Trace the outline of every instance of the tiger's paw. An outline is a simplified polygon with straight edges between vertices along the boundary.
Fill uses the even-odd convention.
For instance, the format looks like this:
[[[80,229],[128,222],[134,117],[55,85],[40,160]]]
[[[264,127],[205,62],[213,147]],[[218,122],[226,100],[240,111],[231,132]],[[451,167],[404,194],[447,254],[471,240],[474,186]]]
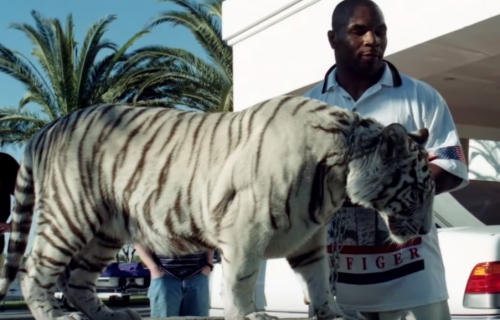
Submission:
[[[348,315],[345,315],[341,316],[329,316],[325,318],[321,318],[316,316],[311,319],[315,320],[366,320],[366,318],[362,317],[361,318],[353,317],[352,317]]]
[[[136,311],[129,309],[123,309],[119,311],[116,311],[114,315],[117,319],[124,320],[142,320],[142,318]]]
[[[325,304],[321,307],[316,310],[315,314],[317,315],[313,317],[313,320],[366,320],[366,318],[362,316],[359,312],[351,309],[342,308],[335,303],[333,304]]]
[[[248,319],[246,320],[279,320],[279,318],[274,316],[272,316],[262,312],[257,312],[250,314],[244,318]]]
[[[348,317],[345,319],[352,320],[366,320],[366,319],[360,312],[353,309],[348,309],[344,307],[339,306],[341,310],[345,316],[343,317]]]
[[[329,316],[325,318],[320,317],[322,318],[316,316],[311,319],[315,320],[365,320],[367,319],[360,314],[359,313],[359,318],[357,315],[353,316],[349,315],[345,314],[347,315],[337,316]]]

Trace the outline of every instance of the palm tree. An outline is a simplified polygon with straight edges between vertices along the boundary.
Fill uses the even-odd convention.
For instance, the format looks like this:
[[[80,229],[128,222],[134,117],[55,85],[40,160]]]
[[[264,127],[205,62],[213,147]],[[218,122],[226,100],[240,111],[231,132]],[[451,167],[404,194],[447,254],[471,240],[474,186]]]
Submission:
[[[222,0],[206,0],[202,2],[193,0],[160,0],[158,1],[174,3],[184,10],[171,10],[163,12],[147,26],[151,28],[164,23],[168,23],[174,26],[180,25],[188,29],[208,54],[209,58],[207,61],[184,49],[161,46],[149,46],[141,48],[135,52],[133,64],[140,60],[144,67],[137,71],[136,78],[140,78],[142,83],[134,94],[133,100],[146,105],[151,97],[170,102],[175,105],[181,105],[206,111],[233,111],[233,94],[232,49],[222,40],[221,29],[221,18]]]
[[[0,71],[11,76],[23,84],[27,91],[17,107],[0,107],[0,147],[7,145],[22,145],[34,134],[49,122],[75,110],[99,103],[116,101],[126,99],[132,85],[135,85],[135,80],[127,76],[137,68],[126,61],[131,55],[127,51],[137,40],[150,31],[142,30],[135,34],[121,47],[103,38],[108,26],[117,18],[113,15],[108,16],[91,25],[87,32],[82,45],[78,46],[74,36],[74,27],[72,15],[68,15],[64,29],[59,20],[46,18],[34,10],[30,12],[35,21],[35,26],[24,23],[11,23],[11,28],[21,31],[29,38],[33,45],[32,55],[41,68],[37,68],[27,57],[20,52],[8,48],[0,44]],[[37,112],[28,110],[27,105],[34,102],[41,110]],[[100,53],[104,53],[103,58],[97,59]]]

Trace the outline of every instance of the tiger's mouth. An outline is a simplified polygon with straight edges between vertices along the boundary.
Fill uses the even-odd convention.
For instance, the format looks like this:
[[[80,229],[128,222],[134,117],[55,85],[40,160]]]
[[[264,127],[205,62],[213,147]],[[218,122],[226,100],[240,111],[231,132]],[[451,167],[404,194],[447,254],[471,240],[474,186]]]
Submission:
[[[406,219],[398,219],[391,216],[383,217],[389,230],[391,240],[398,244],[403,244],[407,242],[412,240],[417,237],[428,234],[430,230],[428,230],[423,226],[417,226],[413,223]]]

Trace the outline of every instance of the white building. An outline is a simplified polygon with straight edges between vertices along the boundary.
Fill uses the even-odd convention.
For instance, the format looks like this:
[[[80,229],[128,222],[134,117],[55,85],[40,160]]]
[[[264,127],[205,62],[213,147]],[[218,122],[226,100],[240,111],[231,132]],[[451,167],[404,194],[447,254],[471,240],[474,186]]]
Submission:
[[[500,217],[496,216],[495,206],[500,203],[500,155],[500,137],[500,0],[421,0],[417,1],[385,0],[375,0],[384,13],[388,27],[389,43],[386,52],[386,59],[390,61],[402,72],[427,82],[440,92],[448,103],[456,124],[465,151],[468,155],[471,184],[458,192],[438,196],[435,203],[436,218],[441,227],[492,224],[500,224]],[[269,98],[283,94],[302,94],[322,80],[327,69],[335,63],[334,56],[327,39],[327,32],[330,28],[332,12],[339,0],[226,0],[223,4],[223,38],[233,47],[234,89],[235,110],[240,110]]]

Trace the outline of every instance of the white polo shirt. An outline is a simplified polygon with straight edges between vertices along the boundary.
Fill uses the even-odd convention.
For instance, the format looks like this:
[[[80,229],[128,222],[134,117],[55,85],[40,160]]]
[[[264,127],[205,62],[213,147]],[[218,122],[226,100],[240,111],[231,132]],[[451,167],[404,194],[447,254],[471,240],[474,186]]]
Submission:
[[[346,307],[367,312],[379,312],[397,310],[420,306],[448,299],[444,270],[435,225],[430,233],[400,247],[386,244],[388,230],[376,211],[359,208],[343,208],[347,214],[347,227],[340,256],[340,262],[337,289],[337,302]],[[386,125],[397,122],[405,126],[408,131],[415,131],[424,127],[428,128],[430,135],[426,146],[432,162],[463,179],[462,183],[457,189],[468,185],[468,172],[458,135],[451,115],[446,103],[439,93],[427,84],[402,74],[391,63],[385,62],[385,70],[379,82],[372,86],[356,101],[336,82],[334,65],[327,73],[324,81],[304,95],[350,110],[355,110],[363,116],[371,116]],[[328,234],[328,249],[331,254],[333,221]]]

